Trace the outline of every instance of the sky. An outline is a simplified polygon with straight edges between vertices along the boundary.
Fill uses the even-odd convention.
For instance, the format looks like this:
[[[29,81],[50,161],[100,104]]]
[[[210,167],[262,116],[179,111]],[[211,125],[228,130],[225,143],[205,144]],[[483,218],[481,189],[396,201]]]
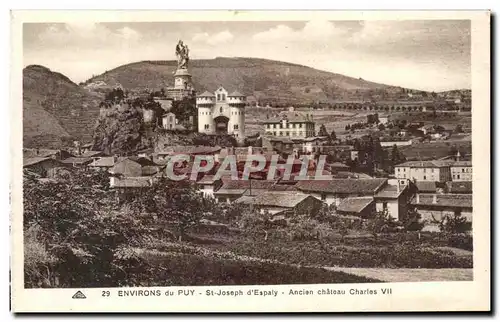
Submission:
[[[23,65],[38,64],[64,74],[77,83],[124,64],[145,60],[175,60],[175,44],[181,39],[189,46],[191,59],[208,59],[218,57],[255,57],[290,62],[349,76],[386,84],[431,91],[471,88],[471,59],[470,20],[337,21],[314,20],[308,21],[196,22],[166,22],[98,23],[84,22],[51,24],[47,23],[25,24],[23,30]]]

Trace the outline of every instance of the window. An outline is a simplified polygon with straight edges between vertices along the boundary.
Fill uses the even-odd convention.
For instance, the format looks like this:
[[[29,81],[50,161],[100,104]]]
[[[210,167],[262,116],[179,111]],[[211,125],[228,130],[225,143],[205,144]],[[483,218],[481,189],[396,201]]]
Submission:
[[[275,132],[274,130],[273,135],[276,136],[277,134],[276,130]]]
[[[234,124],[233,127],[234,130],[238,130],[238,124]]]
[[[426,180],[426,176],[424,174],[423,179],[424,180]]]
[[[225,94],[221,94],[222,101],[223,100],[225,100]]]
[[[431,172],[434,173],[434,169],[431,169]]]
[[[403,171],[406,172],[406,168],[404,168]]]
[[[284,135],[283,134],[280,130],[279,135],[280,136]]]
[[[321,200],[324,201],[326,200],[326,195],[327,194],[323,193],[321,195]]]
[[[221,105],[220,109],[220,113],[223,113],[223,107]]]
[[[209,129],[209,124],[205,124],[204,129],[207,130]]]
[[[387,202],[383,202],[383,210],[387,210]]]
[[[426,173],[426,169],[424,167],[423,172]]]
[[[465,172],[463,167],[462,169],[462,173]]]
[[[221,95],[219,94],[217,94],[217,100],[220,101],[221,99]]]
[[[401,169],[399,168],[397,170],[399,173]]]
[[[457,179],[460,179],[460,175],[457,175]]]

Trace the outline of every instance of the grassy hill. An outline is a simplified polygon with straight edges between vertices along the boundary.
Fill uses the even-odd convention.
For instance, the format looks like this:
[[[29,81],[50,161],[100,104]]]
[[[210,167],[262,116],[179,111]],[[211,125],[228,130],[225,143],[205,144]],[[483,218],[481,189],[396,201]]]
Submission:
[[[331,101],[347,91],[359,91],[391,88],[389,86],[316,69],[300,65],[277,61],[252,58],[219,58],[204,60],[192,60],[189,67],[196,90],[200,93],[206,90],[213,91],[220,85],[231,91],[236,89],[255,99],[262,101],[270,100],[285,104],[308,104],[313,101]],[[90,79],[83,84],[87,85],[102,82],[112,87],[118,83],[127,89],[137,90],[149,88],[158,90],[165,87],[172,86],[174,73],[177,65],[175,61],[142,61],[121,66]]]
[[[98,105],[102,98],[97,94],[91,93],[83,89],[62,74],[54,72],[45,67],[37,65],[30,65],[23,69],[23,142],[25,147],[56,147],[69,140],[76,139],[87,141],[91,139],[94,125],[99,114]]]

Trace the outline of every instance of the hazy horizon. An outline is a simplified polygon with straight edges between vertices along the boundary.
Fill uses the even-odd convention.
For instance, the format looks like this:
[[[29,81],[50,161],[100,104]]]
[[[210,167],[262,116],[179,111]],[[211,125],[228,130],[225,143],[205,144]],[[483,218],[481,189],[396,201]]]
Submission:
[[[470,21],[452,20],[387,21],[313,21],[306,22],[154,22],[112,23],[47,23],[25,24],[23,32],[24,66],[37,64],[63,74],[76,83],[83,81],[125,64],[148,60],[175,60],[174,48],[178,40],[182,39],[188,46],[193,60],[223,57],[260,58],[298,64],[321,70],[383,84],[436,92],[471,88]]]

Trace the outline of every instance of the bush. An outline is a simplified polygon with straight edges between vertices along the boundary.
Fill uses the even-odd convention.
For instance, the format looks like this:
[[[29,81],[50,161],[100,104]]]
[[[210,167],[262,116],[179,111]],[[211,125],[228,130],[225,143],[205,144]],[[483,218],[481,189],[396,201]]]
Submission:
[[[468,234],[456,234],[448,237],[448,246],[462,249],[470,251],[473,251],[473,239],[472,235]]]

